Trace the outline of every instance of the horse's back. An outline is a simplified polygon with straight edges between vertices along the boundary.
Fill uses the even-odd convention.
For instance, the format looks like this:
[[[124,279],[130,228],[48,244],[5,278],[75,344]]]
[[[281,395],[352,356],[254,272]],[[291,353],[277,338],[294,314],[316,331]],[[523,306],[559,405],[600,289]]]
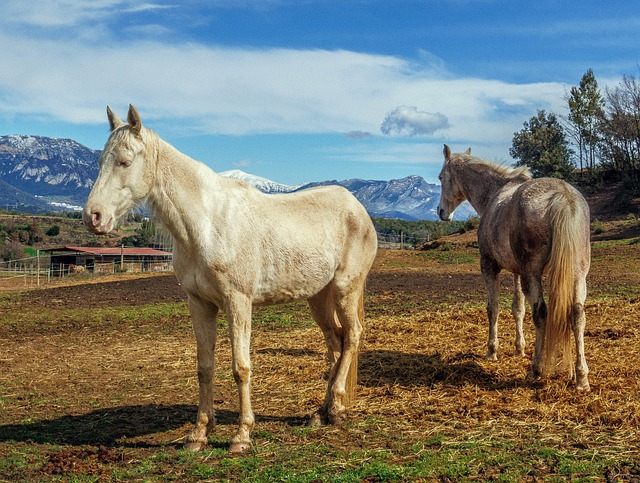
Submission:
[[[267,305],[308,298],[316,294],[333,281],[339,285],[345,280],[364,280],[374,260],[377,247],[377,237],[371,220],[365,209],[349,191],[339,186],[319,187],[288,194],[265,194],[243,183],[221,181],[232,190],[227,190],[226,220],[224,228],[211,226],[214,232],[211,237],[203,236],[201,243],[212,248],[195,254],[191,251],[178,259],[185,259],[194,272],[201,272],[200,292],[216,293],[222,286],[247,294],[255,304]],[[216,264],[209,263],[206,253],[215,253]],[[197,261],[204,254],[205,259]]]

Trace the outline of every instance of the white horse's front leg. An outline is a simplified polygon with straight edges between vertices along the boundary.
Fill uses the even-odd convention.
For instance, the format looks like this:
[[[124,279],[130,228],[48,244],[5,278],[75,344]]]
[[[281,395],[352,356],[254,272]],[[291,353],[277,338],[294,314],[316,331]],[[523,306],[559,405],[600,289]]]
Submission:
[[[251,448],[250,434],[255,420],[251,405],[250,383],[251,375],[250,350],[251,326],[252,307],[251,300],[244,296],[236,296],[229,299],[226,309],[232,348],[232,369],[234,378],[237,384],[240,408],[239,427],[237,434],[231,439],[230,452],[243,452]]]
[[[207,436],[215,425],[215,415],[213,407],[214,396],[213,391],[213,385],[215,362],[214,357],[217,332],[217,319],[218,307],[189,295],[188,302],[197,343],[198,374],[199,390],[199,405],[196,426],[187,437],[184,448],[191,451],[200,451],[207,443]]]
[[[515,349],[514,356],[519,357],[525,356],[525,345],[526,343],[523,330],[523,324],[525,313],[525,298],[521,286],[521,280],[519,275],[514,274],[514,293],[512,305],[512,313],[515,320]]]

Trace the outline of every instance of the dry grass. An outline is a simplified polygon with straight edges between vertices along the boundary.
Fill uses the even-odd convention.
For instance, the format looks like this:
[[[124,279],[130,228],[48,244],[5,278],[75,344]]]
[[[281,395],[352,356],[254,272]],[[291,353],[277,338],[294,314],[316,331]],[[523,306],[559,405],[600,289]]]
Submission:
[[[514,333],[506,290],[501,316],[500,361],[483,361],[487,334],[483,289],[476,262],[449,264],[412,252],[381,252],[372,274],[365,303],[368,315],[361,352],[357,398],[350,411],[350,422],[339,428],[304,429],[306,418],[319,406],[324,395],[327,365],[322,337],[302,304],[256,310],[252,345],[254,410],[257,417],[253,453],[238,460],[249,466],[258,457],[258,468],[224,468],[226,444],[235,430],[238,409],[235,385],[230,373],[230,346],[226,331],[220,330],[217,355],[218,427],[209,451],[185,463],[177,449],[194,419],[197,396],[195,346],[184,302],[174,302],[145,313],[144,306],[123,306],[118,309],[81,307],[50,303],[62,292],[41,290],[30,302],[27,294],[12,297],[0,305],[0,457],[19,459],[15,451],[33,455],[30,461],[0,467],[0,478],[24,474],[33,479],[60,470],[68,476],[97,474],[112,479],[128,479],[125,460],[141,465],[159,452],[171,451],[165,462],[155,462],[154,470],[195,482],[198,464],[229,478],[250,474],[269,480],[267,468],[280,469],[278,480],[294,473],[304,475],[322,468],[318,481],[330,481],[329,476],[361,471],[353,481],[368,478],[363,471],[374,463],[396,470],[388,479],[441,480],[464,462],[465,470],[454,479],[501,479],[501,470],[522,468],[512,479],[565,478],[563,469],[564,457],[589,466],[584,475],[634,477],[640,457],[640,353],[638,346],[640,310],[640,245],[595,248],[590,285],[594,294],[588,301],[586,345],[592,392],[580,394],[563,377],[529,384],[524,379],[531,360],[512,357]],[[101,463],[98,449],[81,457],[61,452],[57,445],[72,449],[104,445],[116,455]],[[529,314],[526,322],[529,357],[532,350],[533,332]],[[438,456],[449,460],[432,463],[434,473],[421,469],[427,460]],[[65,466],[72,456],[80,459],[75,469]],[[24,323],[11,322],[17,308]],[[509,461],[492,461],[503,453]],[[375,479],[387,479],[380,470]]]

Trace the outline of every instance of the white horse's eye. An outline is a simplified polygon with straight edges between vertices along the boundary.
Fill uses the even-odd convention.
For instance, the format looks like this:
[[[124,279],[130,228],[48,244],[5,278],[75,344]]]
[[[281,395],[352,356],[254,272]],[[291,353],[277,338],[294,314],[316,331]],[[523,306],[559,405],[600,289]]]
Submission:
[[[131,160],[127,158],[121,157],[120,156],[117,160],[117,162],[118,166],[127,167],[131,165]]]

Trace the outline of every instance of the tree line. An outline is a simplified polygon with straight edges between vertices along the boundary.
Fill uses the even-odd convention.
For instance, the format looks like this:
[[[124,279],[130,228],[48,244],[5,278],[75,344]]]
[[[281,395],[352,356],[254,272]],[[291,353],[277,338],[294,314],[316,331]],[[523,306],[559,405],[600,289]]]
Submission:
[[[640,82],[634,75],[625,75],[616,87],[600,89],[592,69],[588,69],[577,86],[572,87],[565,97],[569,114],[564,117],[542,110],[525,123],[522,130],[514,134],[510,155],[515,159],[517,166],[527,165],[535,177],[551,176],[589,185],[597,185],[604,181],[622,181],[636,193],[640,192]]]

